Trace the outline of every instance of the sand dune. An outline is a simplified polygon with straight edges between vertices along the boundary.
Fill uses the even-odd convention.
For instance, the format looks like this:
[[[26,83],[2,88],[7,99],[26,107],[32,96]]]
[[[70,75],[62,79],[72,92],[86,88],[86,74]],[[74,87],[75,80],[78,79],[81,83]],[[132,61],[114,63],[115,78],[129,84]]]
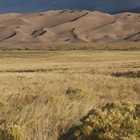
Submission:
[[[0,15],[0,43],[21,43],[19,42],[26,43],[53,43],[74,42],[110,42],[127,41],[131,41],[140,42],[140,14],[130,13],[124,13],[112,15],[105,13],[97,12],[93,12],[85,10],[59,10],[57,11],[51,11],[38,13],[24,14],[20,14],[14,13],[4,14]]]

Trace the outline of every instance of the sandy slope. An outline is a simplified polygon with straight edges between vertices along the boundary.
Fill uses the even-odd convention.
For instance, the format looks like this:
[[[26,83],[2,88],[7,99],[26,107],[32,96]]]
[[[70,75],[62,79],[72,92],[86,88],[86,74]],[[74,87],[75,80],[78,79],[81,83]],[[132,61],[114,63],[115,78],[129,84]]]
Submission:
[[[124,13],[113,15],[98,12],[94,12],[83,10],[60,10],[56,11],[51,11],[39,13],[23,14],[12,13],[0,15],[0,43],[25,43],[23,42],[30,43],[41,43],[46,42],[50,43],[75,42],[105,42],[116,41],[114,42],[123,41],[140,41],[140,14],[130,13]]]

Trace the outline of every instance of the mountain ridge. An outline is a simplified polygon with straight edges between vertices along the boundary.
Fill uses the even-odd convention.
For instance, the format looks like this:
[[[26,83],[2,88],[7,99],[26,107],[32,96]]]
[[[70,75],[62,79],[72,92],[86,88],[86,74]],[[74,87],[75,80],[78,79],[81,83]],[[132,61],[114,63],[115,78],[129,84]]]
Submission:
[[[126,41],[135,42],[140,42],[140,14],[136,13],[131,13],[129,12],[125,13],[113,14],[113,15],[96,11],[80,10],[50,10],[52,11],[34,13],[26,14],[14,13],[0,14],[0,33],[1,31],[0,39],[0,43],[29,43],[64,43],[87,42],[122,42]]]

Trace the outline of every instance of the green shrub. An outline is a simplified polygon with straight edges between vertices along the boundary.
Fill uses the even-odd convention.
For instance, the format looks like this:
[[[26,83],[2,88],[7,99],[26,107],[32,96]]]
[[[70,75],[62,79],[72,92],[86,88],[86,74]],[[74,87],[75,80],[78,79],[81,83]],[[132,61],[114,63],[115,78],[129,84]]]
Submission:
[[[67,133],[59,137],[59,140],[140,140],[140,104],[134,104],[130,102],[112,102],[114,103],[109,103],[107,104],[103,107],[99,109],[90,111],[88,114],[88,115],[81,119],[81,124],[80,124],[69,129]]]
[[[88,94],[87,93],[82,91],[82,89],[75,88],[71,87],[68,87],[67,91],[66,89],[66,94],[69,99],[73,100],[77,100],[84,99],[88,97]]]
[[[25,139],[20,127],[16,125],[10,124],[12,125],[6,125],[0,128],[0,140],[25,140]]]
[[[0,100],[0,108],[5,106],[7,103],[1,99]]]

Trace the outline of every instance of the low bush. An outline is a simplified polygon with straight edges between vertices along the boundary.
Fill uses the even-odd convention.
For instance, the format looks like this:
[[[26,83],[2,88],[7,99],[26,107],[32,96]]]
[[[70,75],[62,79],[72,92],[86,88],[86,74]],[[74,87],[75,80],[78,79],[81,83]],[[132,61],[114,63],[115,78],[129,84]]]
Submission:
[[[84,99],[88,97],[88,94],[86,92],[82,91],[82,89],[75,88],[71,87],[68,87],[67,91],[66,89],[66,94],[69,99],[73,100],[77,100]]]
[[[64,134],[59,137],[59,140],[140,140],[140,104],[134,104],[130,102],[112,102],[114,103],[109,103],[107,104],[103,107],[99,109],[95,110],[91,110],[86,116],[81,119],[81,123],[78,125],[71,128]]]
[[[16,125],[10,124],[12,125],[5,125],[0,127],[0,140],[25,140],[24,134],[23,133],[20,127]]]

